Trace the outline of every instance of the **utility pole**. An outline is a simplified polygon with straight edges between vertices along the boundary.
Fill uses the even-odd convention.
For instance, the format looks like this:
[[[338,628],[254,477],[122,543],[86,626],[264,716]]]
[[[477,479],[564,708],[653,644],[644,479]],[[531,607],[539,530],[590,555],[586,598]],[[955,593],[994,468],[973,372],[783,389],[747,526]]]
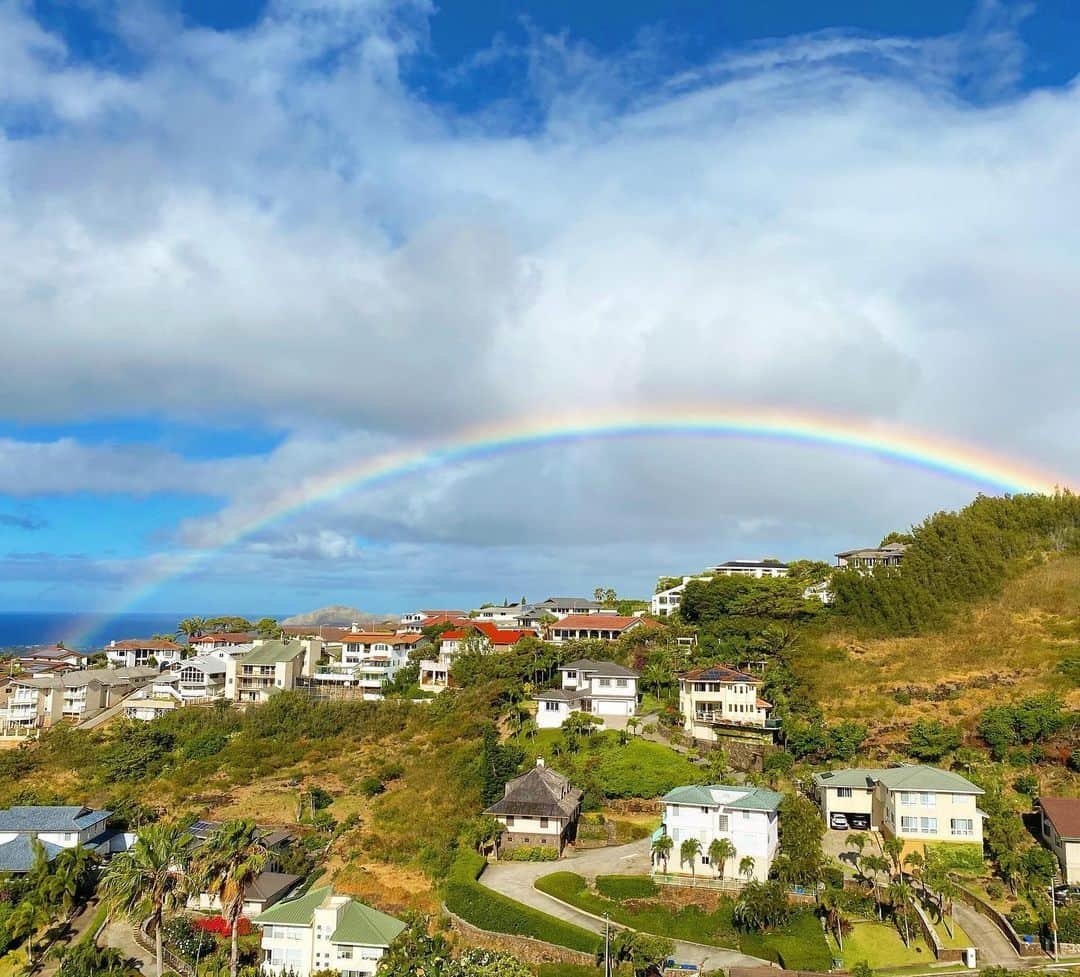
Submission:
[[[1059,954],[1058,937],[1058,930],[1056,916],[1056,895],[1055,891],[1057,884],[1057,876],[1055,871],[1052,877],[1050,892],[1051,905],[1052,909],[1052,925],[1054,946],[1053,955],[1055,962],[1058,961]]]
[[[610,917],[606,912],[604,915],[605,928],[604,935],[604,977],[612,977],[610,954]]]

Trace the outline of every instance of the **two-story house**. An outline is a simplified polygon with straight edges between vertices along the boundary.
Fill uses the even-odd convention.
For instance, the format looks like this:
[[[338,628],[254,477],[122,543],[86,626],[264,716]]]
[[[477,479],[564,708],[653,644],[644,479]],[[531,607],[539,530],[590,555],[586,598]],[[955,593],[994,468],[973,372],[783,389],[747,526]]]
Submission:
[[[316,685],[360,689],[365,700],[381,700],[383,686],[393,680],[399,670],[408,664],[410,652],[424,643],[426,639],[422,634],[356,631],[343,636],[338,658],[319,664],[312,677]]]
[[[102,668],[14,677],[11,683],[6,722],[11,728],[46,728],[64,721],[79,722],[93,717],[154,680],[159,675],[157,667]]]
[[[688,583],[694,580],[701,581],[710,581],[713,576],[692,576],[684,575],[678,584],[657,591],[652,597],[650,603],[650,610],[653,615],[659,617],[671,616],[677,611],[681,603],[682,596]]]
[[[143,667],[153,664],[160,668],[182,659],[184,652],[183,646],[169,639],[141,638],[137,639],[114,640],[105,648],[106,659],[111,666],[132,668]]]
[[[1080,885],[1080,799],[1070,798],[1040,797],[1038,804],[1040,817],[1040,834],[1044,843],[1057,856],[1061,869],[1061,880],[1067,885]]]
[[[715,877],[722,871],[724,879],[740,879],[740,863],[748,856],[753,859],[753,869],[748,877],[761,881],[767,878],[778,849],[779,808],[784,795],[767,789],[719,785],[689,785],[675,788],[663,797],[664,815],[661,831],[672,838],[673,848],[667,871]],[[722,866],[713,864],[709,851],[712,841],[727,839],[736,853],[727,857]],[[700,847],[692,860],[684,862],[681,857],[681,847],[687,840],[696,840]]]
[[[507,629],[496,627],[492,622],[470,621],[468,626],[444,632],[441,637],[437,658],[421,660],[419,685],[422,690],[438,692],[449,687],[454,660],[464,650],[471,647],[482,653],[495,653],[510,649],[526,637],[538,637],[533,629]]]
[[[542,758],[538,758],[534,768],[505,784],[503,797],[485,811],[506,827],[499,841],[500,848],[507,850],[522,846],[532,846],[554,848],[561,854],[567,842],[574,840],[584,792],[571,786],[568,778],[545,766]]]
[[[537,703],[536,723],[539,729],[559,728],[571,712],[579,711],[601,718],[608,725],[622,728],[628,718],[636,715],[639,673],[624,666],[609,662],[599,662],[583,659],[559,667],[562,687],[537,693],[534,698]]]
[[[459,627],[468,622],[468,612],[457,610],[421,610],[402,615],[397,630],[400,633],[420,634],[425,628],[447,624]]]
[[[245,703],[259,703],[267,701],[276,692],[294,689],[299,685],[302,678],[310,674],[309,655],[309,643],[298,639],[280,639],[263,642],[242,658],[226,660],[225,687],[226,698]]]
[[[61,850],[79,845],[91,848],[107,847],[107,820],[112,813],[104,810],[95,810],[82,806],[16,806],[0,811],[0,873],[24,874],[32,869],[34,860],[32,841],[36,839],[42,844],[47,859],[51,861]]]
[[[314,889],[299,898],[279,902],[252,920],[261,931],[262,972],[275,976],[308,977],[313,973],[337,972],[342,977],[373,977],[379,962],[391,944],[405,928],[405,924],[347,896],[335,894],[331,885]]]
[[[53,646],[33,648],[29,654],[21,656],[19,663],[22,668],[37,665],[45,665],[54,667],[60,670],[64,668],[86,668],[89,656],[84,653],[72,650],[60,645]]]
[[[855,570],[862,574],[871,573],[878,569],[901,567],[908,544],[893,542],[879,547],[871,547],[846,551],[835,554],[837,568]]]
[[[889,768],[853,768],[817,773],[813,778],[819,804],[827,824],[838,829],[865,825],[868,817],[870,829],[908,841],[969,843],[982,846],[984,813],[976,806],[983,790],[959,774],[923,765],[903,765]]]
[[[633,629],[644,626],[646,622],[640,617],[601,613],[594,614],[571,614],[557,621],[551,626],[551,642],[560,643],[573,640],[616,640]]]
[[[232,657],[241,657],[255,648],[256,636],[252,634],[243,632],[226,632],[201,635],[191,639],[189,645],[193,652],[199,655],[211,655],[222,660]]]
[[[731,731],[759,731],[772,735],[774,727],[767,718],[772,704],[759,697],[760,680],[751,675],[726,666],[719,665],[695,669],[679,676],[679,703],[686,733],[695,739],[706,742],[714,742]]]

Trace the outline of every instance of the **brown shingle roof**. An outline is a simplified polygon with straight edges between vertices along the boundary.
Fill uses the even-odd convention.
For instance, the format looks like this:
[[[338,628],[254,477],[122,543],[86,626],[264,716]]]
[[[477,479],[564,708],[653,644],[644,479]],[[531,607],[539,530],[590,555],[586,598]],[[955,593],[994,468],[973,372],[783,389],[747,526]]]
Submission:
[[[583,791],[571,787],[566,777],[544,766],[537,766],[506,784],[504,797],[487,809],[486,814],[510,816],[572,818],[580,805]]]
[[[1080,838],[1080,799],[1072,798],[1058,798],[1046,797],[1039,800],[1040,805],[1046,816],[1051,821],[1059,835],[1064,838]]]

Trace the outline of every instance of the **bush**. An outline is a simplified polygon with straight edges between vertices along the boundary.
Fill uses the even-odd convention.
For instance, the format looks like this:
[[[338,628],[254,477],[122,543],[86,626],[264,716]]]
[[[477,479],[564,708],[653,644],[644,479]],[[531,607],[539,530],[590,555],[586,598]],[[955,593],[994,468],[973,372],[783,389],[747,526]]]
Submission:
[[[508,860],[518,862],[546,862],[557,861],[559,857],[558,851],[555,847],[539,846],[519,846],[506,853],[504,857]]]
[[[598,876],[596,880],[597,889],[603,896],[616,900],[655,898],[659,890],[655,882],[649,876],[616,876]]]
[[[1015,779],[1013,783],[1014,790],[1019,793],[1029,797],[1036,797],[1039,793],[1039,782],[1037,777],[1032,774],[1022,774]]]
[[[920,719],[910,727],[907,753],[921,762],[937,762],[961,745],[961,733],[959,728],[948,726],[937,720]]]
[[[925,846],[927,862],[944,871],[951,872],[959,872],[970,875],[981,875],[984,869],[983,852],[981,846],[974,844],[945,843],[943,844],[929,844]]]
[[[991,899],[998,900],[1004,897],[1005,893],[1005,886],[1000,880],[994,879],[986,884],[986,890],[987,894]]]
[[[196,736],[183,747],[181,755],[186,759],[191,760],[204,759],[218,754],[224,749],[228,742],[228,738],[222,733],[210,730]]]
[[[375,775],[370,775],[365,777],[360,781],[359,788],[364,797],[368,798],[372,798],[384,792],[385,788],[384,784],[380,777]]]

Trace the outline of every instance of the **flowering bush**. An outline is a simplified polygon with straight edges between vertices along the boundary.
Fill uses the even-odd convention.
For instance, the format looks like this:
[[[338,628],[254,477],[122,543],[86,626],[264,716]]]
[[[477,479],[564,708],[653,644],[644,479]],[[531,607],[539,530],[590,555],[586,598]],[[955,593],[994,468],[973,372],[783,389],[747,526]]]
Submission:
[[[196,925],[204,931],[217,936],[228,937],[232,935],[230,925],[224,917],[218,916],[197,919]],[[237,928],[238,936],[247,936],[253,931],[250,921],[245,917],[239,917]]]

